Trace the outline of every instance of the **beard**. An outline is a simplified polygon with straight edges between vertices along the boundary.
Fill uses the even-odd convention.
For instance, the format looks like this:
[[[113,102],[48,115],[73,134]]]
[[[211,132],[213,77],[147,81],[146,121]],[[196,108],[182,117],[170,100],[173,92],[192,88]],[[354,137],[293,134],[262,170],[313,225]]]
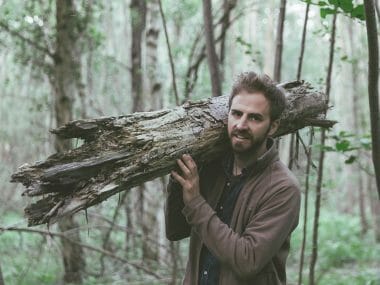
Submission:
[[[231,132],[230,137],[230,142],[232,149],[234,153],[240,156],[244,155],[250,156],[254,154],[260,150],[263,144],[265,144],[268,137],[268,134],[270,130],[269,126],[268,129],[263,135],[259,136],[255,136],[248,130],[240,130],[236,129]]]

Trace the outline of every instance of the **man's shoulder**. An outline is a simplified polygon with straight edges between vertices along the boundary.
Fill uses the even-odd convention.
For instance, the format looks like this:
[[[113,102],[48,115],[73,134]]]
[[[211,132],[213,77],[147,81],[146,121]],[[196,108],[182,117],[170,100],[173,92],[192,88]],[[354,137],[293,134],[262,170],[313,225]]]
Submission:
[[[263,176],[264,184],[268,186],[271,189],[270,192],[274,191],[275,192],[281,189],[287,189],[287,191],[299,193],[300,191],[300,185],[298,180],[292,171],[280,160],[276,160],[267,168]]]

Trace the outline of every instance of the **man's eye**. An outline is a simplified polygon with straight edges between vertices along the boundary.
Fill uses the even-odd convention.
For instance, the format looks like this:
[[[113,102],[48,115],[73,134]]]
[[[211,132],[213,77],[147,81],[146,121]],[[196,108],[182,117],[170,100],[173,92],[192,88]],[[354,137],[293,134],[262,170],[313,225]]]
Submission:
[[[250,115],[248,119],[251,121],[259,121],[262,119],[258,116],[252,115],[251,117]]]

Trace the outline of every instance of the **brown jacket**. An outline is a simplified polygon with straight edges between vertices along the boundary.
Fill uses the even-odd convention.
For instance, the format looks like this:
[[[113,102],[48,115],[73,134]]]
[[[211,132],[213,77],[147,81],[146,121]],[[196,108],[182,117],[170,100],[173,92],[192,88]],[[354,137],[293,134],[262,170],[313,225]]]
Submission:
[[[203,167],[200,172],[200,186],[202,196],[195,198],[185,208],[183,203],[181,190],[178,184],[171,181],[168,186],[168,195],[165,208],[166,228],[166,235],[169,240],[178,240],[190,236],[189,258],[183,284],[197,284],[199,269],[199,258],[203,243],[221,263],[219,284],[224,285],[242,284],[259,285],[281,285],[286,284],[285,262],[288,255],[290,242],[290,235],[298,223],[300,203],[300,193],[298,184],[294,176],[279,159],[273,141],[270,149],[260,158],[255,163],[251,174],[239,195],[233,213],[230,227],[219,219],[214,211],[226,182],[226,176],[220,160]]]

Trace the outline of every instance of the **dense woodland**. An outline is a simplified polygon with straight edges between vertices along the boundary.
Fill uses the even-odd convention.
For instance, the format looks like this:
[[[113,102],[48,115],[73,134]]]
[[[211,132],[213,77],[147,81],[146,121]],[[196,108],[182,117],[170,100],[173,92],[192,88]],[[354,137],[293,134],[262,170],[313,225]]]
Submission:
[[[21,196],[25,189],[19,184],[10,182],[11,176],[21,165],[43,160],[53,153],[66,151],[82,144],[80,139],[64,140],[48,131],[72,120],[124,115],[138,112],[173,108],[189,100],[194,101],[229,93],[234,78],[239,72],[251,70],[270,75],[277,82],[304,80],[327,95],[329,107],[326,117],[337,122],[331,129],[308,127],[279,139],[281,159],[294,171],[302,186],[302,210],[299,225],[293,235],[291,255],[288,260],[288,284],[327,285],[344,284],[371,285],[380,284],[380,204],[375,169],[378,174],[380,137],[378,103],[378,49],[380,10],[378,1],[332,0],[321,1],[183,0],[128,0],[122,1],[74,0],[38,1],[0,0],[0,176],[2,184],[0,195],[0,284],[180,284],[187,260],[188,240],[169,242],[165,237],[163,214],[167,177],[162,177],[116,194],[106,201],[52,224],[29,227],[23,211],[35,198]]]

